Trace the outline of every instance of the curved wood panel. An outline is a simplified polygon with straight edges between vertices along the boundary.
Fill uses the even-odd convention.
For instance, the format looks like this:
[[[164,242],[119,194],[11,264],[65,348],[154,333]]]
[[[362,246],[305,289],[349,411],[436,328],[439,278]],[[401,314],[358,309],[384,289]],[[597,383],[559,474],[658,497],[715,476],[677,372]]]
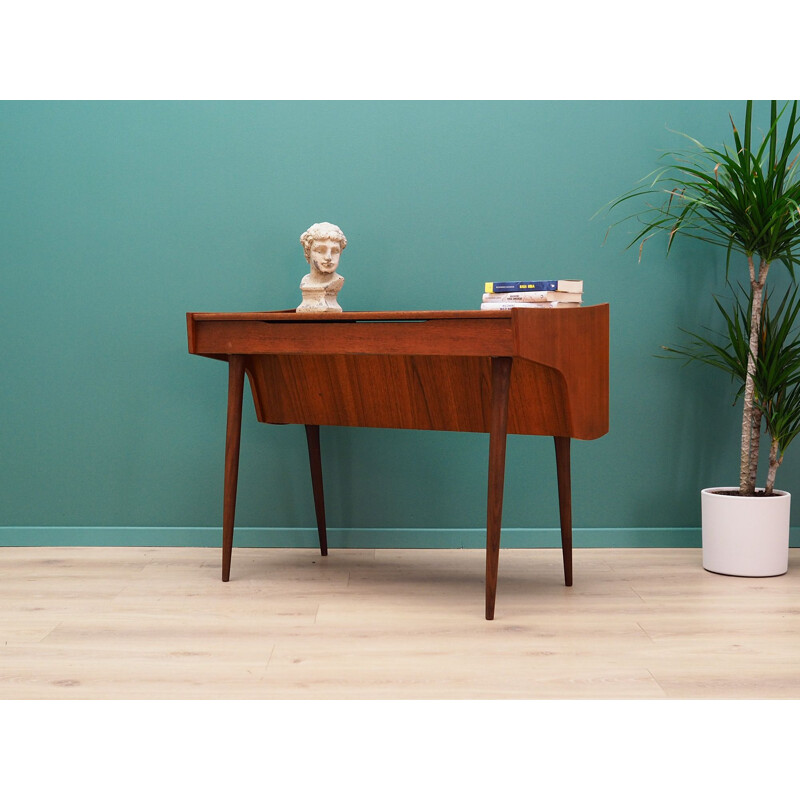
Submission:
[[[489,432],[491,399],[491,358],[391,356],[247,356],[247,369],[258,418],[260,422],[475,432]],[[569,405],[563,376],[552,368],[516,359],[512,367],[509,400],[509,433],[569,436]]]

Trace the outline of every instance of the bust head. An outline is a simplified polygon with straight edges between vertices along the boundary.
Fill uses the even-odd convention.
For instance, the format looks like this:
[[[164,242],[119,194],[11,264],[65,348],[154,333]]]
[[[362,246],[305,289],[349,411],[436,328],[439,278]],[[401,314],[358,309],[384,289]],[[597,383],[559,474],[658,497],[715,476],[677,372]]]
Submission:
[[[313,225],[301,235],[300,240],[304,250],[305,257],[311,268],[312,273],[316,272],[330,275],[336,271],[341,253],[346,246],[347,242],[345,235],[337,226],[327,222],[320,222]]]

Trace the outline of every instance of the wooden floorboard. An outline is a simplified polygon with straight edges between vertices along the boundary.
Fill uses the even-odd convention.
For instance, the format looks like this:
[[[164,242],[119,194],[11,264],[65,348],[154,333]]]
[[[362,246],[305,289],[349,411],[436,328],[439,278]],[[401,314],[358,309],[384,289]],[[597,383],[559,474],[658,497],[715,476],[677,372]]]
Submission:
[[[484,620],[484,556],[481,550],[332,550],[327,559],[308,549],[234,549],[230,583],[220,581],[220,551],[206,548],[5,548],[0,550],[0,699],[529,699],[800,698],[800,551],[792,550],[788,575],[763,579],[728,578],[703,571],[698,549],[576,549],[574,587],[565,588],[558,550],[501,550],[495,620]]]

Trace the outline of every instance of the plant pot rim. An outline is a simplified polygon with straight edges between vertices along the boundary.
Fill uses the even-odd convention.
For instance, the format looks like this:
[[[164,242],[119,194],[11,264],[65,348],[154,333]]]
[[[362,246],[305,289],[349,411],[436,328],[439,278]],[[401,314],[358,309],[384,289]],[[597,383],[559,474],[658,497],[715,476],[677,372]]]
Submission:
[[[774,489],[772,494],[768,496],[763,495],[764,487],[758,487],[755,491],[763,494],[750,495],[744,496],[736,494],[726,494],[729,492],[738,492],[739,487],[735,486],[721,486],[717,487],[711,487],[702,489],[700,494],[706,494],[729,498],[733,500],[756,500],[790,496],[790,492],[778,489]]]

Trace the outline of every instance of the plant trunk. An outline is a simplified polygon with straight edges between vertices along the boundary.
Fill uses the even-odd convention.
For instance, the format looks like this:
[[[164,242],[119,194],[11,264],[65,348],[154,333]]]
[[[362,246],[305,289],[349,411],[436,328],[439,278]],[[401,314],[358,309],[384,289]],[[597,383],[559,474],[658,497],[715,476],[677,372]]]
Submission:
[[[779,452],[777,439],[773,439],[771,443],[769,458],[769,466],[765,489],[765,494],[770,495],[773,493],[777,469],[781,464],[783,459]]]
[[[741,442],[740,475],[740,495],[753,495],[755,491],[756,476],[758,463],[758,448],[753,447],[754,435],[757,439],[754,427],[756,420],[754,397],[755,381],[754,377],[757,364],[763,295],[769,264],[762,259],[757,277],[752,255],[749,255],[748,260],[750,272],[752,297],[748,359],[744,395]],[[760,417],[758,421],[760,432]]]
[[[748,485],[754,492],[757,482],[757,471],[759,458],[761,427],[763,412],[760,406],[754,403],[752,414],[749,464]]]

